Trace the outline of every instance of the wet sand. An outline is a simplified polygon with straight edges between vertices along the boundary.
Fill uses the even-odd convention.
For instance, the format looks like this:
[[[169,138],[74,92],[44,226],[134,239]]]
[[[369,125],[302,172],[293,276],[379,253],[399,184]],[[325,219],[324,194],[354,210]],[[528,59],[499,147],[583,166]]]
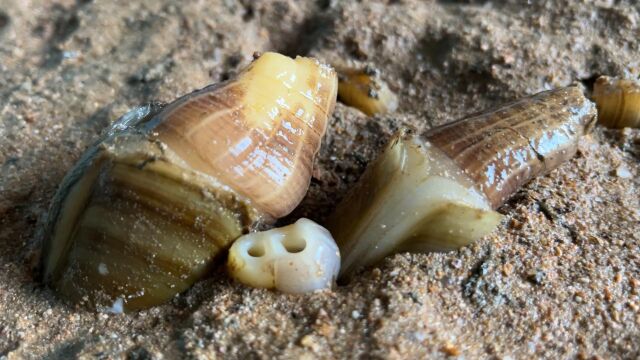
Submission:
[[[378,69],[400,100],[396,113],[372,117],[338,103],[316,162],[311,188],[303,203],[282,224],[305,216],[322,223],[396,129],[405,126],[421,131],[528,94],[575,83],[589,85],[597,75],[637,77],[640,73],[638,30],[640,7],[629,2],[591,1],[536,1],[527,6],[515,1],[259,1],[162,1],[121,2],[0,0],[0,359],[45,358],[127,358],[131,359],[214,358],[452,358],[638,358],[640,349],[640,130],[596,130],[581,141],[578,156],[549,174],[531,181],[499,210],[506,217],[495,232],[471,246],[446,254],[396,254],[334,290],[299,296],[246,288],[229,280],[222,267],[166,305],[133,314],[117,315],[92,312],[66,304],[36,280],[41,243],[36,230],[46,217],[49,202],[65,173],[106,126],[132,107],[151,101],[169,101],[194,89],[229,78],[250,61],[255,50],[314,56],[337,65],[371,65]]]

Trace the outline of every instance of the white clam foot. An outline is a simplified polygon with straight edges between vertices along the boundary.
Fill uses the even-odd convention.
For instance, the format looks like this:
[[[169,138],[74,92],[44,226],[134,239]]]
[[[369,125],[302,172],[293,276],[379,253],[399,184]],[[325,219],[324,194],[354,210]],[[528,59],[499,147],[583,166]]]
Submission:
[[[333,285],[340,269],[340,256],[338,247],[328,230],[309,219],[301,218],[296,223],[283,227],[261,232],[257,232],[244,235],[237,239],[230,248],[227,266],[232,277],[244,284],[253,287],[275,289],[288,293],[302,293],[329,288]]]

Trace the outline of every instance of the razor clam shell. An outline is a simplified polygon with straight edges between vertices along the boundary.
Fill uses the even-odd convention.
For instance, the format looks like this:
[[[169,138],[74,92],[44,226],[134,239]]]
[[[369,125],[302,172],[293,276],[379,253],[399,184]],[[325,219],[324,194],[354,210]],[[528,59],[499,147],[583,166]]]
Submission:
[[[450,159],[436,147],[419,137],[400,131],[390,142],[374,162],[370,164],[358,183],[340,204],[327,222],[327,227],[331,232],[340,248],[342,260],[341,277],[347,276],[357,269],[375,264],[386,256],[406,249],[423,251],[445,251],[466,245],[491,232],[500,220],[502,216],[492,210],[486,198],[476,188],[472,180]],[[470,224],[459,224],[470,219]]]
[[[580,137],[589,132],[594,125],[595,107],[578,88],[570,87],[540,93],[508,104],[431,130],[422,136],[408,137],[400,133],[367,169],[352,192],[342,201],[328,221],[328,226],[340,247],[343,259],[341,276],[346,276],[361,267],[375,264],[385,256],[400,251],[426,252],[451,250],[466,245],[491,232],[501,220],[501,215],[494,211],[517,189],[532,178],[552,170],[575,154]],[[413,154],[413,163],[409,161],[408,154]]]
[[[263,80],[264,88],[253,84],[256,79],[250,77],[251,68],[261,65],[255,62],[234,80],[194,92],[186,98],[169,105],[153,120],[159,124],[153,129],[159,134],[157,138],[172,148],[194,169],[213,176],[247,198],[251,199],[256,206],[276,219],[290,213],[305,195],[310,182],[313,160],[326,130],[327,120],[334,108],[337,89],[337,76],[333,69],[314,60],[303,58],[290,59],[278,54],[268,53],[261,56],[282,57],[288,66],[278,70],[275,74],[268,73]],[[244,99],[256,97],[261,101],[272,98],[264,108],[249,108]],[[318,71],[308,72],[306,66],[311,66]]]
[[[43,240],[43,254],[48,254],[54,251],[52,242],[48,240],[60,218],[63,202],[71,190],[84,175],[93,164],[101,150],[101,144],[137,127],[150,120],[165,106],[157,103],[152,103],[133,108],[119,118],[108,127],[97,141],[87,149],[76,163],[65,176],[60,184],[58,189],[51,202],[46,223],[40,230],[38,237]],[[52,272],[45,270],[45,281],[49,280]],[[47,266],[43,263],[41,267],[46,270]]]
[[[43,278],[67,298],[79,302],[85,301],[98,308],[114,306],[127,311],[157,305],[186,289],[209,271],[215,258],[224,253],[233,241],[242,234],[289,212],[303,197],[309,184],[312,164],[335,102],[337,79],[332,69],[312,59],[300,58],[293,60],[278,54],[266,53],[234,79],[193,92],[165,106],[153,105],[134,109],[112,125],[100,141],[88,150],[63,182],[52,204],[49,220],[44,232]],[[260,155],[259,162],[247,162],[246,156],[225,156],[246,139],[252,140],[249,149]],[[286,167],[274,182],[273,170],[264,162],[279,161]],[[286,130],[292,134],[283,144],[281,133]],[[236,167],[241,167],[245,172],[238,175]]]
[[[636,128],[640,127],[640,81],[628,79],[621,79],[605,76],[601,76],[595,81],[593,92],[593,96],[598,108],[598,122],[606,127],[615,128],[633,127]]]
[[[477,187],[485,193],[493,208],[497,208],[523,185],[533,178],[551,171],[576,154],[579,138],[590,131],[594,125],[596,112],[594,104],[585,97],[581,89],[577,87],[569,87],[547,91],[523,98],[493,110],[474,115],[431,130],[425,134],[426,139],[446,154],[475,181]]]
[[[111,126],[99,143],[91,147],[65,179],[52,204],[43,253],[44,280],[49,283],[67,298],[79,302],[86,301],[95,308],[107,308],[118,301],[125,312],[163,303],[178,293],[185,290],[210,271],[214,260],[241,234],[271,219],[255,210],[251,202],[212,178],[187,169],[177,156],[148,138],[146,130],[141,128],[159,108],[150,109],[144,107],[133,110]]]
[[[366,68],[361,70],[350,68],[342,67],[338,69],[339,73],[338,96],[339,100],[347,105],[358,109],[369,116],[373,116],[377,114],[384,114],[395,111],[398,107],[398,97],[392,92],[384,81],[380,77],[378,71]]]

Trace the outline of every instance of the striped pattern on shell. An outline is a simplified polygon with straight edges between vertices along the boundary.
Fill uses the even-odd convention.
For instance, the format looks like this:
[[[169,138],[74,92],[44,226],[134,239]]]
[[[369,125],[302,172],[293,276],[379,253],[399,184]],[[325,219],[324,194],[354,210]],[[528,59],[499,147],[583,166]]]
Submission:
[[[502,106],[495,110],[473,115],[429,131],[426,135],[426,139],[441,150],[457,163],[475,182],[477,187],[484,192],[494,208],[498,207],[523,185],[531,179],[541,174],[547,173],[575,155],[579,138],[590,131],[595,122],[595,107],[578,87],[569,87],[535,94]]]

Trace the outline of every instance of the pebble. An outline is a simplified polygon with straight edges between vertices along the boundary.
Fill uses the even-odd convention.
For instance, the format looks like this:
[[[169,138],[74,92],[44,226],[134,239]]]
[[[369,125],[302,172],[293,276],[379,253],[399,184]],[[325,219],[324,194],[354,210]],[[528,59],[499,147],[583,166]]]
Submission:
[[[317,344],[312,335],[306,335],[301,338],[300,343],[301,345],[314,351],[316,351],[317,350],[319,345]]]
[[[453,261],[452,259],[451,265],[453,268],[458,269],[462,266],[462,260],[458,259],[454,259]]]
[[[502,272],[504,276],[509,276],[513,271],[513,265],[510,263],[505,263],[502,267]]]
[[[527,279],[531,282],[537,285],[539,285],[543,284],[546,278],[546,274],[544,271],[540,270],[534,270],[536,271],[532,271],[527,274]]]
[[[450,343],[446,343],[441,349],[442,352],[449,356],[456,356],[460,355],[461,352],[460,351],[456,346]]]
[[[626,166],[622,165],[615,170],[615,173],[618,178],[628,179],[632,178],[632,175],[630,171]]]

